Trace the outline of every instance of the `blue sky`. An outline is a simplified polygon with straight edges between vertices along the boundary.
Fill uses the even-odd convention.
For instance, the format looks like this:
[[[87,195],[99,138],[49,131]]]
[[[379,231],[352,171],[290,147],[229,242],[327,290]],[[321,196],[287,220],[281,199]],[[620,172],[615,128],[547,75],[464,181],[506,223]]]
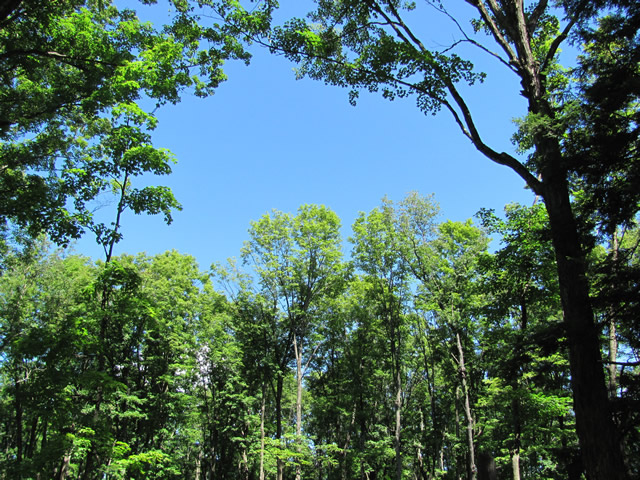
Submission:
[[[442,219],[467,220],[481,208],[501,209],[509,202],[532,203],[533,197],[516,174],[485,159],[460,132],[448,113],[424,116],[411,97],[390,102],[377,95],[363,92],[356,108],[348,104],[348,91],[308,79],[296,80],[292,63],[255,45],[250,48],[254,56],[250,66],[232,62],[224,69],[229,77],[210,98],[200,99],[187,95],[180,104],[159,110],[159,125],[153,135],[156,146],[170,149],[179,159],[172,175],[154,181],[170,187],[184,208],[167,227],[160,217],[126,215],[123,222],[124,239],[116,247],[116,254],[144,252],[154,254],[173,249],[195,256],[203,270],[214,262],[223,262],[229,257],[238,256],[251,222],[273,209],[292,212],[305,203],[323,204],[334,210],[342,220],[345,241],[358,212],[374,209],[384,195],[399,201],[410,191],[434,195],[442,210]],[[496,150],[514,151],[510,138],[515,128],[511,120],[526,113],[516,78],[496,62],[467,49],[479,69],[489,73],[485,83],[464,90],[484,139]],[[444,45],[459,35],[443,16],[435,16],[435,24],[423,35],[432,46]],[[98,259],[104,255],[89,236],[77,243],[75,250]],[[142,14],[158,20],[166,16],[167,5],[156,5]]]

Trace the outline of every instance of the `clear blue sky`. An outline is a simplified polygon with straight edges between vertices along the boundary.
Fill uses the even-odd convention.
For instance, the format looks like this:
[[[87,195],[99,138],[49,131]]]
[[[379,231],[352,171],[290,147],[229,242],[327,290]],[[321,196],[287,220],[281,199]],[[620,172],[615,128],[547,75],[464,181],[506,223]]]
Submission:
[[[159,113],[159,125],[153,136],[156,146],[170,149],[178,159],[173,175],[155,180],[156,184],[169,185],[184,208],[175,214],[173,224],[167,227],[160,217],[126,215],[123,222],[124,240],[117,245],[116,254],[146,252],[151,255],[172,249],[195,256],[202,268],[238,255],[251,221],[274,209],[293,212],[304,203],[324,204],[335,211],[342,220],[345,242],[357,213],[375,208],[385,194],[393,200],[401,200],[407,192],[415,190],[425,195],[433,193],[442,210],[442,219],[467,220],[481,208],[501,210],[509,202],[532,203],[533,197],[516,174],[487,160],[472,147],[446,112],[427,117],[417,109],[413,97],[390,102],[377,95],[363,92],[356,108],[348,105],[348,91],[306,79],[296,81],[292,63],[257,46],[251,46],[254,57],[249,68],[240,63],[229,63],[225,70],[229,78],[211,98],[201,99],[186,95],[180,104],[163,108]],[[488,75],[486,83],[464,90],[486,141],[496,150],[515,151],[510,139],[515,127],[511,121],[527,111],[516,78],[497,63],[472,51],[477,63]],[[457,34],[444,17],[436,16],[436,26],[423,35],[432,46],[449,43]],[[104,255],[89,235],[76,245],[76,251],[98,259]],[[161,2],[143,14],[155,19],[166,18],[167,6]]]

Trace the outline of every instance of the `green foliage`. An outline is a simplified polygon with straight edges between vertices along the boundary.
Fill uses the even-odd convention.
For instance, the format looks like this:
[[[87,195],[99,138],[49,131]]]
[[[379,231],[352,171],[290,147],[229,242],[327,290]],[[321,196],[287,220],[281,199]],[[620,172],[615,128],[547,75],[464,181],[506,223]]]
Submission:
[[[0,469],[13,477],[29,478],[49,472],[65,477],[110,478],[248,478],[300,472],[301,478],[431,477],[448,479],[464,476],[471,450],[465,431],[470,427],[474,451],[492,454],[505,476],[518,457],[520,478],[566,478],[581,470],[558,289],[545,209],[508,205],[504,219],[482,211],[483,231],[469,222],[436,222],[437,208],[430,198],[412,194],[397,204],[389,200],[353,223],[352,267],[343,264],[337,216],[325,207],[303,206],[295,216],[274,211],[253,223],[242,256],[255,268],[253,277],[231,269],[214,268],[216,279],[236,288],[226,297],[219,293],[191,257],[173,251],[154,256],[122,256],[94,265],[80,257],[51,254],[38,241],[8,248],[0,281],[0,337],[3,341],[0,368],[0,426],[3,436]],[[621,241],[618,261],[636,265],[637,236],[633,230]],[[628,393],[620,398],[631,405],[637,392],[632,376],[620,376]],[[620,339],[635,350],[629,322],[620,322]],[[502,248],[489,255],[487,232],[499,234]],[[620,408],[618,413],[635,419],[630,409]],[[627,434],[631,442],[637,433],[631,424]],[[467,421],[466,404],[472,413],[472,422]],[[606,282],[606,271],[594,270]]]
[[[166,222],[171,224],[171,211],[181,208],[167,187],[133,188],[133,179],[145,174],[168,175],[174,160],[170,152],[151,145],[149,132],[158,125],[154,114],[144,110],[140,105],[160,106],[167,103],[177,103],[185,92],[191,91],[200,96],[210,95],[225,78],[221,66],[225,59],[249,59],[238,38],[252,32],[229,24],[207,26],[198,21],[200,10],[230,8],[226,2],[172,2],[176,10],[172,23],[160,28],[140,21],[132,9],[119,9],[109,1],[75,1],[48,2],[43,8],[42,2],[25,0],[13,3],[0,27],[0,95],[3,100],[0,106],[0,156],[1,172],[0,220],[27,228],[32,235],[45,231],[55,243],[64,244],[91,229],[105,248],[120,239],[119,215],[126,208],[136,213],[163,214]],[[114,193],[119,203],[116,220],[110,227],[94,219],[94,200],[103,193]],[[265,16],[257,11],[254,17],[246,13],[245,23],[262,18],[253,28],[264,28]]]

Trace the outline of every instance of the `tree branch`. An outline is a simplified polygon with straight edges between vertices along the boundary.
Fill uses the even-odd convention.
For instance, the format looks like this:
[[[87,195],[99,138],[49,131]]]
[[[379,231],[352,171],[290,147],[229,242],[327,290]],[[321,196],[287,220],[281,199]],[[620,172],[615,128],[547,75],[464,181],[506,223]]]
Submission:
[[[548,5],[548,0],[541,0],[535,7],[528,19],[527,24],[527,28],[531,36],[536,29],[539,21],[542,15],[545,11]]]
[[[519,66],[519,61],[508,40],[505,38],[500,29],[490,14],[483,2],[479,0],[467,0],[467,2],[478,10],[482,19],[490,30],[496,41],[505,52],[509,58],[509,62],[515,66]],[[494,1],[490,1],[492,10],[495,10],[496,6]]]
[[[577,22],[577,17],[573,17],[562,32],[555,38],[550,46],[546,56],[540,68],[540,72],[544,72],[551,62],[555,56],[560,45],[567,37],[573,27]]]
[[[445,8],[441,6],[437,6],[430,4],[437,10],[448,17],[457,27],[461,34],[463,35],[464,39],[454,43],[454,45],[450,47],[445,51],[449,50],[453,48],[458,44],[463,41],[470,43],[496,59],[502,63],[508,68],[516,73],[517,73],[517,69],[511,64],[499,55],[498,53],[494,52],[479,42],[468,36],[456,18],[451,15]]]

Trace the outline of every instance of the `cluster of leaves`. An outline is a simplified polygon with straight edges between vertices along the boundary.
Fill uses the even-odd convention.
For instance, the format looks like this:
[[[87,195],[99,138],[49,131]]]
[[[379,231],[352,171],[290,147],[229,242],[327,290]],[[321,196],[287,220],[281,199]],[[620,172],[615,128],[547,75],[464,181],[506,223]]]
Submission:
[[[133,187],[133,180],[143,175],[168,175],[174,160],[170,152],[152,146],[150,133],[158,124],[153,112],[165,103],[178,103],[184,91],[207,97],[226,78],[222,70],[223,60],[230,59],[250,60],[242,45],[242,34],[236,26],[214,24],[209,27],[200,21],[199,13],[230,7],[224,2],[169,2],[175,13],[172,23],[161,28],[140,21],[134,10],[117,8],[111,1],[73,0],[41,3],[33,0],[8,1],[0,25],[0,222],[10,222],[27,229],[33,236],[45,231],[55,243],[64,244],[91,229],[106,248],[121,238],[118,220],[106,225],[94,219],[94,211],[105,195],[115,194],[119,212],[127,208],[136,213],[163,214],[166,222],[171,223],[171,212],[181,207],[167,187]],[[257,11],[252,28],[263,29],[267,19]]]

